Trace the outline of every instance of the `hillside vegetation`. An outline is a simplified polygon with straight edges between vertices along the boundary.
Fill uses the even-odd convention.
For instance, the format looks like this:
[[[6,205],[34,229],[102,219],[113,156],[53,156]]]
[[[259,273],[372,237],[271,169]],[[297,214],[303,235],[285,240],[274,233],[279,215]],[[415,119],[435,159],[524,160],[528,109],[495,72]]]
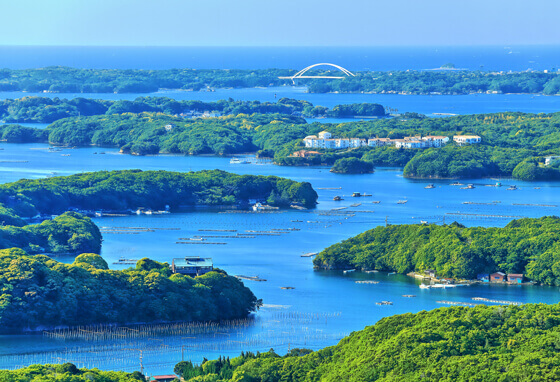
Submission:
[[[314,352],[304,349],[294,349],[283,358],[272,351],[260,354],[244,353],[239,357],[207,361],[200,366],[194,366],[185,361],[176,365],[175,371],[184,376],[186,381],[193,382],[273,381],[304,382],[322,381],[327,382],[347,381],[352,382],[374,381],[379,382],[410,381],[455,382],[478,381],[482,382],[509,381],[554,381],[560,379],[560,356],[558,352],[560,332],[560,305],[529,304],[521,306],[479,306],[475,308],[453,307],[387,317],[382,319],[374,325],[354,333],[340,341],[337,345]]]
[[[169,265],[148,259],[142,259],[132,268],[120,271],[108,269],[107,263],[98,255],[89,253],[78,255],[72,264],[64,264],[43,255],[30,256],[20,249],[0,249],[0,286],[2,290],[0,297],[0,333],[15,333],[47,327],[89,325],[109,323],[125,324],[170,321],[212,321],[243,318],[257,308],[257,298],[237,278],[229,276],[221,271],[214,271],[194,278],[178,274],[172,274]]]
[[[560,285],[560,217],[544,217],[537,219],[526,218],[512,221],[504,228],[486,227],[474,227],[468,228],[456,223],[444,226],[434,225],[394,225],[386,227],[380,226],[331,246],[320,252],[314,259],[314,267],[329,269],[374,269],[402,273],[435,269],[438,276],[465,279],[474,279],[478,273],[490,273],[500,271],[507,273],[522,273],[531,280],[548,285]]]
[[[0,185],[0,202],[8,206],[21,216],[32,216],[38,213],[60,213],[70,208],[93,210],[103,209],[116,210],[135,209],[139,207],[161,210],[168,204],[173,211],[182,206],[189,207],[200,205],[234,205],[252,199],[269,199],[272,204],[279,206],[288,206],[294,202],[311,208],[316,204],[317,196],[310,183],[293,181],[288,179],[271,176],[238,175],[218,170],[209,170],[185,173],[162,171],[121,170],[123,171],[102,171],[65,176],[31,180],[25,179],[16,182]]]

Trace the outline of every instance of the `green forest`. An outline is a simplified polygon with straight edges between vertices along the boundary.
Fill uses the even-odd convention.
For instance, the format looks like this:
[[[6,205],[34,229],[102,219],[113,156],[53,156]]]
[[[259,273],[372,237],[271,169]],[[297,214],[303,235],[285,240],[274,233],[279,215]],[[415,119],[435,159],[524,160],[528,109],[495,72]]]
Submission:
[[[332,108],[328,108],[321,106],[314,106],[311,102],[286,98],[280,98],[277,102],[243,101],[230,99],[207,102],[196,100],[177,100],[166,97],[138,97],[134,101],[120,100],[115,101],[83,98],[65,99],[44,97],[28,96],[18,99],[6,99],[0,101],[0,119],[7,123],[51,123],[60,119],[71,117],[133,113],[159,113],[176,116],[195,117],[207,112],[222,115],[255,114],[276,114],[299,115],[310,118],[319,117],[348,118],[363,116],[371,116],[382,117],[386,115],[382,105],[369,103],[343,105],[337,105]]]
[[[65,213],[50,220],[45,220],[38,224],[33,224],[25,225],[25,221],[18,217],[22,222],[16,225],[9,225],[7,224],[0,226],[0,249],[3,249],[15,247],[23,249],[30,254],[45,253],[70,254],[89,253],[99,253],[101,249],[102,236],[97,226],[92,222],[90,218],[74,212],[65,212]]]
[[[0,250],[0,276],[2,291],[0,298],[0,333],[13,333],[32,330],[38,327],[89,325],[108,323],[120,324],[171,321],[216,321],[245,317],[257,308],[257,298],[238,279],[218,270],[194,278],[179,274],[172,274],[169,265],[145,258],[138,261],[135,267],[120,271],[108,269],[107,263],[97,254],[87,253],[77,256],[72,264],[63,264],[44,255],[32,256],[17,248]]]
[[[558,351],[560,332],[560,305],[528,304],[521,306],[478,306],[474,308],[452,307],[385,317],[375,324],[344,338],[336,345],[314,352],[304,349],[294,349],[285,356],[280,356],[272,350],[258,354],[244,352],[238,357],[206,361],[199,366],[184,361],[176,365],[175,372],[189,382],[287,381],[293,382],[332,381],[375,381],[382,382],[405,381],[457,382],[478,381],[482,382],[509,381],[554,381],[560,379],[560,356]]]
[[[499,271],[506,273],[522,273],[530,280],[546,285],[560,285],[560,217],[544,217],[539,219],[526,218],[512,221],[503,228],[489,227],[466,227],[457,223],[446,225],[424,224],[380,226],[333,245],[320,252],[314,259],[314,266],[319,269],[349,269],[378,270],[401,273],[415,271],[422,272],[427,269],[435,269],[438,277],[444,277],[460,279],[474,279],[478,273],[491,273]]]
[[[25,179],[16,182],[0,185],[0,202],[13,210],[17,215],[29,217],[39,213],[57,214],[72,208],[90,210],[118,210],[135,209],[142,207],[158,210],[163,210],[167,204],[172,211],[182,207],[191,207],[197,205],[234,205],[252,199],[274,199],[274,204],[281,207],[296,204],[309,207],[316,206],[317,194],[309,182],[296,182],[288,179],[271,176],[237,175],[219,170],[208,170],[184,173],[161,171],[121,170],[123,171],[102,171],[65,176],[31,180]]]
[[[57,93],[146,93],[155,92],[161,89],[179,89],[195,91],[219,88],[244,88],[292,85],[291,79],[279,79],[278,76],[290,76],[295,74],[298,70],[280,69],[238,70],[211,70],[179,69],[156,70],[106,69],[79,69],[67,67],[54,66],[34,69],[0,69],[0,91],[52,92]],[[315,93],[337,92],[344,93],[354,92],[424,94],[436,93],[449,94],[464,94],[484,92],[558,94],[560,90],[560,77],[555,73],[533,72],[498,72],[455,70],[434,70],[424,71],[406,70],[408,71],[364,72],[353,72],[356,76],[326,82],[322,80],[298,80],[300,85],[308,86],[308,91]],[[310,70],[307,75],[339,75],[339,71],[323,70]]]
[[[73,363],[66,363],[55,365],[32,365],[25,368],[14,370],[0,370],[0,381],[5,382],[43,382],[47,381],[70,382],[145,382],[146,380],[144,375],[137,371],[132,373],[119,372],[113,371],[103,371],[96,369],[78,369]]]

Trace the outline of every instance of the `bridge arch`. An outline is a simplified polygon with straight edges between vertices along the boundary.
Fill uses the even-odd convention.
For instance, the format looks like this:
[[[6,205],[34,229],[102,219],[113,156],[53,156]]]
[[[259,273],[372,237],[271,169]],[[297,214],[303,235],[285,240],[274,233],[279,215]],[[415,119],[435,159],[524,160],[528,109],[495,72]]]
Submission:
[[[296,73],[293,77],[301,77],[308,71],[318,66],[330,66],[335,68],[339,70],[348,76],[356,76],[348,70],[338,65],[330,63],[318,63],[309,66],[303,69]],[[319,76],[312,76],[315,77],[321,77]]]
[[[355,75],[348,70],[338,65],[330,63],[318,63],[309,66],[299,71],[292,76],[284,77],[279,77],[279,79],[291,79],[295,85],[297,79],[304,78],[308,79],[310,78],[315,79],[313,78],[330,79],[339,79],[346,78],[343,76],[313,76],[305,75],[305,73],[314,68],[320,66],[329,66],[339,70],[348,77],[355,77]]]

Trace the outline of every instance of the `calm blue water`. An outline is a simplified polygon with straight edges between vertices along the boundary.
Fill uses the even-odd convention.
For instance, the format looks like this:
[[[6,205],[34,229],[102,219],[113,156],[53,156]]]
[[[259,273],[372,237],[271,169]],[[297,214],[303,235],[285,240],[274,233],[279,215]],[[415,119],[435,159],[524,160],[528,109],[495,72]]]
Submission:
[[[540,70],[560,67],[560,50],[558,46],[484,46],[454,47],[450,46],[438,47],[82,47],[0,46],[0,68],[18,69],[51,66],[65,66],[81,68],[154,69],[184,68],[207,69],[263,69],[270,68],[301,69],[313,64],[323,62],[335,63],[344,67],[351,71],[374,70],[417,70],[438,68],[442,65],[451,62],[458,68],[465,68],[471,70],[506,70],[520,71],[529,69]]]
[[[461,95],[407,95],[385,94],[319,94],[307,93],[305,87],[284,86],[280,87],[241,89],[218,89],[213,92],[193,92],[174,90],[162,91],[146,94],[127,94],[47,93],[0,92],[0,100],[20,98],[30,96],[73,99],[79,97],[110,100],[133,100],[138,97],[155,96],[167,97],[179,100],[200,100],[208,102],[231,98],[245,101],[258,100],[262,102],[274,102],[283,97],[309,101],[315,105],[330,107],[341,104],[364,103],[378,103],[386,107],[397,109],[400,113],[409,112],[417,112],[431,116],[435,113],[464,114],[492,113],[497,112],[516,111],[532,113],[550,113],[560,111],[560,96],[550,96],[523,94],[483,94]],[[356,119],[310,119],[310,123],[314,121],[325,123],[333,122],[337,123],[352,121]]]
[[[136,216],[94,219],[100,227],[131,227],[180,228],[131,235],[105,234],[102,255],[111,265],[122,256],[135,259],[150,257],[160,261],[193,254],[212,257],[215,265],[231,274],[256,275],[269,280],[265,282],[244,281],[266,305],[255,317],[253,325],[237,328],[226,328],[210,334],[101,342],[59,341],[37,336],[0,337],[0,368],[10,368],[38,362],[74,362],[81,366],[130,370],[139,369],[139,350],[143,351],[146,373],[167,373],[180,360],[182,351],[185,358],[198,362],[205,356],[211,358],[223,354],[234,356],[242,350],[267,350],[272,346],[280,353],[294,347],[309,347],[315,349],[334,344],[344,336],[389,315],[438,308],[437,300],[469,301],[476,296],[513,301],[555,303],[560,297],[558,287],[476,286],[442,290],[420,290],[416,280],[399,275],[353,273],[346,276],[337,271],[314,271],[310,258],[301,257],[302,253],[319,251],[327,246],[384,223],[386,218],[392,224],[451,221],[456,220],[466,225],[503,226],[514,217],[529,216],[558,215],[560,203],[560,183],[527,183],[502,179],[503,187],[490,187],[496,180],[465,180],[476,185],[474,190],[461,190],[445,181],[438,182],[435,189],[425,189],[426,182],[404,179],[399,169],[381,169],[370,175],[339,175],[330,173],[327,168],[298,168],[269,165],[239,165],[229,163],[229,158],[172,156],[140,157],[119,154],[116,149],[105,150],[106,155],[92,154],[100,148],[67,149],[62,152],[47,152],[47,145],[29,144],[0,144],[0,160],[27,160],[27,163],[0,163],[0,183],[23,178],[38,178],[53,174],[64,175],[85,171],[135,168],[185,171],[217,168],[243,174],[271,174],[312,183],[319,193],[319,206],[313,211],[287,211],[269,214],[240,214],[203,211],[154,216]],[[204,234],[200,229],[270,230],[278,228],[300,228],[280,236],[258,236],[253,239],[220,239],[228,245],[176,245],[177,238]],[[349,195],[355,191],[371,193],[373,197],[353,198]],[[380,281],[378,285],[357,284],[353,281],[367,279]],[[517,206],[513,203],[549,204],[553,207]],[[393,306],[376,306],[375,301],[392,300]],[[507,185],[516,183],[518,191],[506,191]],[[338,203],[331,199],[340,194],[346,199]],[[494,203],[490,205],[462,204],[467,202]],[[332,208],[349,207],[341,212],[333,213]],[[403,298],[402,294],[414,294],[415,298]],[[59,261],[71,262],[73,258],[60,258]],[[405,199],[409,201],[403,205],[396,202]],[[333,187],[342,187],[338,190],[322,190]],[[290,285],[295,290],[281,290]],[[354,202],[362,205],[350,207]]]

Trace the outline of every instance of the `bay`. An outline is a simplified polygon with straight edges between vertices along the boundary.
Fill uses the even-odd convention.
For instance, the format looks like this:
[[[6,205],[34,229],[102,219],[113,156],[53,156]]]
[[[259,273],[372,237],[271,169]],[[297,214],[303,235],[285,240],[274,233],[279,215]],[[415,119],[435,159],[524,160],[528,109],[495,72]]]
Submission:
[[[0,368],[14,368],[34,363],[72,362],[79,366],[131,371],[140,369],[140,355],[146,374],[168,373],[181,358],[200,362],[204,356],[210,359],[222,355],[236,356],[242,351],[265,351],[273,347],[279,354],[295,347],[320,348],[337,343],[344,336],[390,315],[439,308],[438,300],[472,302],[472,296],[520,302],[556,303],[560,295],[557,287],[484,285],[436,290],[420,290],[416,280],[406,276],[356,272],[345,274],[340,271],[313,271],[311,259],[300,255],[310,252],[317,252],[328,246],[386,222],[396,224],[427,222],[434,223],[457,221],[468,226],[504,226],[513,218],[558,215],[560,203],[560,182],[527,183],[506,179],[475,179],[463,181],[476,185],[474,190],[463,190],[444,181],[434,182],[437,188],[425,189],[427,182],[402,178],[402,169],[379,169],[372,175],[343,175],[330,173],[326,167],[304,168],[246,164],[231,164],[226,157],[193,157],[166,155],[141,157],[119,154],[117,150],[95,147],[49,152],[47,144],[4,144],[0,145],[0,161],[26,160],[21,163],[0,163],[0,182],[90,171],[138,168],[145,170],[195,171],[206,169],[218,169],[243,174],[275,175],[312,183],[319,194],[319,204],[315,210],[241,214],[202,210],[164,215],[96,218],[95,222],[101,227],[179,228],[179,230],[157,230],[131,235],[104,234],[102,254],[112,268],[119,269],[123,266],[112,264],[122,257],[136,259],[146,257],[169,262],[175,257],[194,255],[213,258],[214,265],[233,275],[259,276],[267,282],[243,281],[266,304],[254,317],[253,321],[203,334],[128,338],[98,341],[52,339],[40,336],[0,336]],[[177,238],[205,234],[201,229],[233,229],[239,232],[299,229],[282,233],[278,236],[257,236],[252,239],[223,239],[227,245],[176,245]],[[373,197],[353,198],[351,192],[366,192]],[[379,306],[375,303],[384,300],[393,301],[392,306]],[[375,280],[380,284],[356,284],[361,280]],[[345,200],[337,203],[331,199],[340,194]],[[506,190],[511,183],[517,185],[517,191]],[[71,262],[74,258],[60,257],[58,261]],[[503,187],[491,187],[499,180]],[[406,204],[398,204],[398,200],[407,200]],[[417,295],[413,299],[402,295]]]

